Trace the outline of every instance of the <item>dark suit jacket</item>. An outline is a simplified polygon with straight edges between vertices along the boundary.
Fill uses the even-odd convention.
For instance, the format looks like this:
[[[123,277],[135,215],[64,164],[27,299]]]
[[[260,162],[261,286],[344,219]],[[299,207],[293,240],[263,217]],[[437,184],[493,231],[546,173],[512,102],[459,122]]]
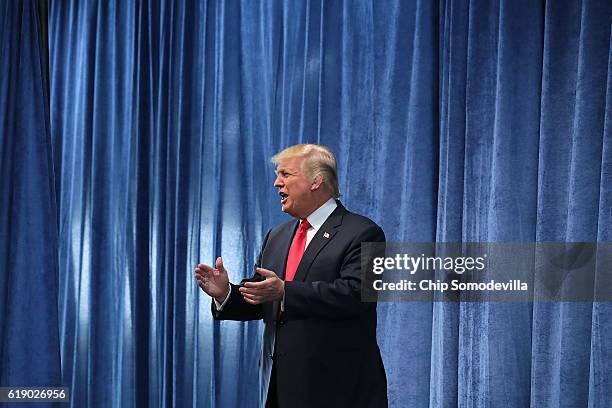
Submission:
[[[260,364],[262,369],[260,403],[265,404],[273,362],[277,376],[278,401],[281,408],[354,407],[387,407],[386,376],[376,338],[376,303],[361,302],[361,242],[385,242],[385,237],[381,228],[369,219],[349,212],[338,201],[338,206],[321,227],[308,246],[298,267],[294,281],[285,283],[284,312],[279,313],[280,301],[256,306],[245,303],[236,285],[232,285],[230,297],[221,312],[212,305],[214,319],[243,320],[263,319],[265,323],[262,358]],[[270,230],[264,239],[258,262],[261,267],[271,270],[283,278],[288,251],[299,222],[295,219]],[[257,273],[251,280],[262,280]]]

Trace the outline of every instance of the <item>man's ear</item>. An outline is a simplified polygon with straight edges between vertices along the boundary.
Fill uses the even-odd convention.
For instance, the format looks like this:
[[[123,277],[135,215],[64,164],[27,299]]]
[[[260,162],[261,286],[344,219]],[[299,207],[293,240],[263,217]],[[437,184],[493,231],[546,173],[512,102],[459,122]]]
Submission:
[[[311,191],[313,191],[318,189],[322,186],[324,179],[323,181],[323,176],[319,173],[314,176],[311,186]]]

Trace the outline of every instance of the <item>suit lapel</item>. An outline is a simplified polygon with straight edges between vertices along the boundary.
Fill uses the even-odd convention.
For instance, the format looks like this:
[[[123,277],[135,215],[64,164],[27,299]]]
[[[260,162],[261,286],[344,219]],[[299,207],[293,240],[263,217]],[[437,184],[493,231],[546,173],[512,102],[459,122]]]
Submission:
[[[289,228],[284,231],[283,236],[279,241],[283,243],[280,249],[281,252],[279,258],[281,260],[277,274],[281,279],[284,279],[285,274],[288,255],[295,233],[299,225],[299,220],[295,220],[295,222],[291,224]]]
[[[275,245],[273,250],[267,259],[267,263],[264,263],[265,267],[275,272],[279,278],[284,279],[288,253],[295,233],[300,222],[296,219],[294,222],[290,223],[280,231],[279,236],[274,241],[279,243]],[[278,317],[280,308],[280,300],[268,303],[264,303],[264,319],[267,322],[275,319]]]
[[[325,246],[332,241],[342,222],[343,215],[346,213],[346,210],[339,201],[338,206],[332,213],[317,232],[309,244],[298,266],[294,279],[294,281],[305,281],[311,266],[316,257]]]

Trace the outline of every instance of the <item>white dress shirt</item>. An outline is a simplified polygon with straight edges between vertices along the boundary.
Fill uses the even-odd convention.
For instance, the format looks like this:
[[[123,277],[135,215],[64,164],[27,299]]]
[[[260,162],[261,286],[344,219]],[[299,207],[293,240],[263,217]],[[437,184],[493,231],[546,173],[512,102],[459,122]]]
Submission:
[[[331,214],[337,207],[337,203],[334,198],[331,198],[306,218],[311,226],[307,231],[306,249],[317,232],[323,224]]]

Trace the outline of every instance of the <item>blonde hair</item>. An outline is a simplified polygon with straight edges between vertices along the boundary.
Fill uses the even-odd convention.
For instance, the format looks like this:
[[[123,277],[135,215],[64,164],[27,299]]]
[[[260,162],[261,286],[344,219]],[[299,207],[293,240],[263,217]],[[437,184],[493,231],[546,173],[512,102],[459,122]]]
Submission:
[[[339,198],[340,194],[337,173],[336,157],[330,149],[324,146],[315,144],[298,144],[287,148],[276,154],[271,159],[272,163],[277,165],[283,160],[295,158],[306,158],[302,163],[302,170],[308,178],[313,179],[317,174],[321,174],[323,178],[323,184],[327,191],[335,198]]]

